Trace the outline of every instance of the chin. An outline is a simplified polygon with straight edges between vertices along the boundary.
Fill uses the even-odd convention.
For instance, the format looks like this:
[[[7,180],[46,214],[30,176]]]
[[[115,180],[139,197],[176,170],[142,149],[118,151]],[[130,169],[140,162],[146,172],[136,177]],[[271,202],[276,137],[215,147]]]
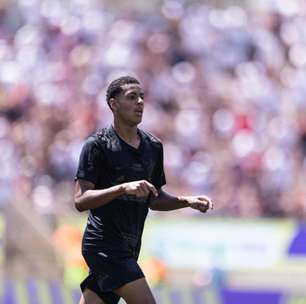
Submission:
[[[139,124],[143,121],[139,120],[141,121],[134,122],[134,126],[140,125]]]
[[[142,117],[140,118],[135,119],[131,122],[134,123],[136,125],[140,124],[142,121]]]
[[[138,119],[136,120],[132,120],[127,123],[131,126],[136,126],[142,122],[142,119]]]

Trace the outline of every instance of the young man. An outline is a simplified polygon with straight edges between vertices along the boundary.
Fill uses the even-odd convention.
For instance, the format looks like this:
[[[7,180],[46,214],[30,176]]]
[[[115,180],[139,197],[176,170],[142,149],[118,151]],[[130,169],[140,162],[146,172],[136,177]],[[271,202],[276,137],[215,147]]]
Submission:
[[[107,89],[107,101],[113,113],[113,125],[104,129],[88,138],[82,150],[76,176],[75,199],[75,205],[78,211],[90,210],[82,245],[82,253],[90,269],[89,275],[81,284],[82,296],[79,304],[117,304],[121,296],[129,304],[153,304],[155,301],[142,271],[137,263],[145,219],[149,209],[165,211],[188,207],[204,212],[213,207],[211,200],[205,196],[189,196],[175,197],[168,194],[161,189],[166,182],[163,167],[163,150],[161,142],[152,135],[137,128],[142,119],[144,104],[144,96],[139,81],[133,77],[125,76],[113,81]]]

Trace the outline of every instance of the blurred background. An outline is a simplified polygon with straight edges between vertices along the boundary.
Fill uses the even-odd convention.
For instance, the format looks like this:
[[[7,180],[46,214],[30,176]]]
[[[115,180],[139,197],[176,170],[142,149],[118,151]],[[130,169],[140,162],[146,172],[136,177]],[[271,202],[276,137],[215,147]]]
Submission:
[[[173,194],[208,194],[216,203],[214,211],[204,215],[188,209],[171,212],[150,212],[144,234],[141,263],[159,304],[299,304],[306,303],[306,24],[306,2],[302,0],[198,1],[171,0],[167,1],[37,0],[0,0],[0,302],[7,304],[77,304],[80,294],[78,284],[86,275],[87,269],[80,252],[80,244],[87,214],[75,211],[73,203],[74,176],[83,141],[94,131],[111,123],[112,115],[105,101],[105,93],[108,83],[118,76],[129,74],[139,78],[145,91],[145,113],[141,127],[163,140],[167,183],[165,190]]]

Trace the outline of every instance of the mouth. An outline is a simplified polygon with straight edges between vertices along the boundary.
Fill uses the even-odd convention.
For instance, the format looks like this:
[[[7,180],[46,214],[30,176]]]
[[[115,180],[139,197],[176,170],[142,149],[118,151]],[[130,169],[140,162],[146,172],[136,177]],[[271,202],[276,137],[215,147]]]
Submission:
[[[138,115],[142,115],[143,114],[143,110],[142,109],[139,109],[135,110],[135,113]]]

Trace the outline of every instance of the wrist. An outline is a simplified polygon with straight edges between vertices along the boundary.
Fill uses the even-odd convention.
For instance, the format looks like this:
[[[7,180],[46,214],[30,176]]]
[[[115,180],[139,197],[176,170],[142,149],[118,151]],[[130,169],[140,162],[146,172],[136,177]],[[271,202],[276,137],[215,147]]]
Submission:
[[[122,195],[126,193],[126,190],[125,183],[121,184],[120,184],[115,187],[117,187],[117,191],[119,195]]]
[[[184,207],[189,207],[190,205],[188,199],[184,196],[179,196],[177,197],[179,201],[182,205]]]

